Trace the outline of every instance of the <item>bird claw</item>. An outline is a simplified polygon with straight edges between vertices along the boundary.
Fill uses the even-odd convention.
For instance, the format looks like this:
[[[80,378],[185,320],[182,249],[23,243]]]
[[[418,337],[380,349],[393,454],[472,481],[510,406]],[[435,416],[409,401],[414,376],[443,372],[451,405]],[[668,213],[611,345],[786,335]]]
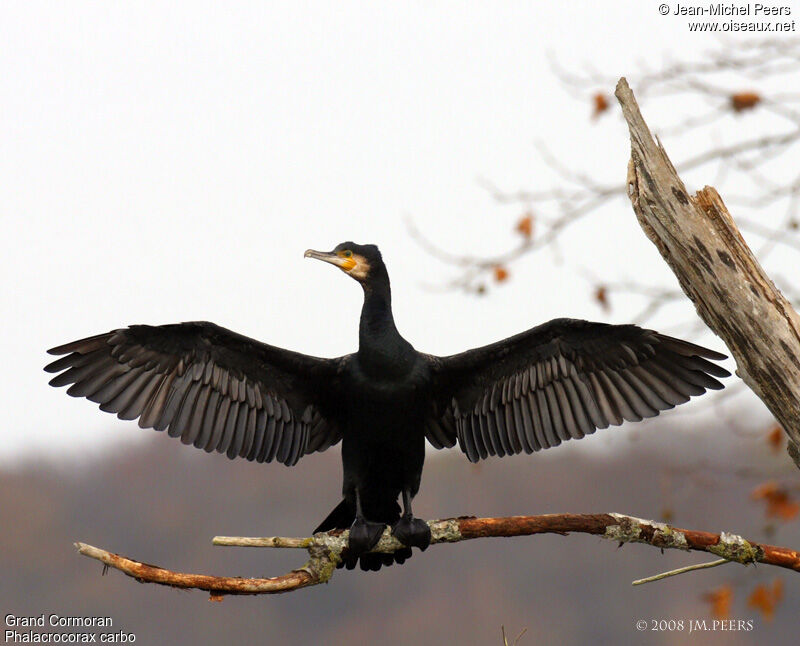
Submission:
[[[353,523],[350,529],[348,544],[348,550],[351,556],[356,556],[368,552],[377,544],[381,537],[386,526],[385,524],[367,521],[363,519],[356,519]]]
[[[431,534],[430,529],[427,523],[421,519],[410,516],[402,516],[392,528],[392,534],[404,545],[408,547],[418,547],[422,552],[430,545],[431,539]]]

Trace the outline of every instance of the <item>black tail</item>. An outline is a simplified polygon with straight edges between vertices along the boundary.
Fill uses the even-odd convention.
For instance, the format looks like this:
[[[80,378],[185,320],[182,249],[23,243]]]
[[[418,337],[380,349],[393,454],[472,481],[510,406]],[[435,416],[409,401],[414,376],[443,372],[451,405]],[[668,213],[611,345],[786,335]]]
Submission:
[[[395,563],[401,564],[411,557],[411,548],[404,548],[392,554],[370,553],[349,557],[346,548],[343,553],[343,559],[337,566],[338,568],[345,567],[353,570],[358,563],[363,571],[377,571],[383,566],[389,566]],[[355,519],[355,507],[344,498],[320,524],[314,531],[314,533],[327,531],[335,529],[349,529]],[[393,510],[388,510],[377,520],[391,525],[400,518],[400,508],[395,501]]]
[[[351,506],[346,499],[343,499],[322,522],[314,531],[314,533],[323,532],[335,529],[348,529],[352,524],[355,519],[355,511],[354,506]]]

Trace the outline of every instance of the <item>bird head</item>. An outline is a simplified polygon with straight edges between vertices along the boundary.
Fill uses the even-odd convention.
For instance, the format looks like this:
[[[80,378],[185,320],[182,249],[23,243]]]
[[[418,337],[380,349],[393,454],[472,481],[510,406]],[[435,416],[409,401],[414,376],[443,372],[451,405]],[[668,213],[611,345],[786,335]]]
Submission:
[[[342,271],[361,283],[365,283],[371,278],[385,271],[380,251],[376,245],[361,245],[351,242],[343,242],[338,245],[330,252],[322,252],[309,249],[305,251],[304,256],[324,261],[339,267]]]

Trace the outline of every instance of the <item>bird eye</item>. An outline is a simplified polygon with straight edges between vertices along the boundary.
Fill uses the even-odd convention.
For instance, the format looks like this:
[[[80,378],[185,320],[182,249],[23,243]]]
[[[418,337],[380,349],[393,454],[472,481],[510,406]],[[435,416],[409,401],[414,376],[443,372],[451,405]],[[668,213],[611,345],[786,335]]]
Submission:
[[[352,257],[352,251],[348,250],[347,250],[343,252],[343,256],[346,258],[348,258]]]

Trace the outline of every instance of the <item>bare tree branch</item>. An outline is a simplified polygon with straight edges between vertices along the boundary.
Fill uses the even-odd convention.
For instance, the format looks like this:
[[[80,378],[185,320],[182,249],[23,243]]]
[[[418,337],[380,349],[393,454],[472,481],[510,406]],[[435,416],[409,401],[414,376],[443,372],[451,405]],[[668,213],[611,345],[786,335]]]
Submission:
[[[651,576],[633,581],[631,585],[635,586],[658,581],[692,571],[717,567],[726,564],[733,562],[726,559],[718,559],[710,562],[691,565],[661,573]]]
[[[598,535],[619,544],[632,542],[648,544],[660,549],[676,549],[708,552],[728,561],[746,564],[758,562],[800,572],[800,551],[748,541],[738,535],[681,529],[664,524],[621,514],[606,514],[555,514],[490,518],[463,517],[428,522],[432,535],[432,544],[458,542],[477,538],[521,536],[548,533],[565,535],[572,532]],[[262,594],[282,593],[330,581],[347,545],[349,532],[335,531],[304,538],[274,537],[259,538],[237,537],[215,537],[214,545],[307,549],[310,558],[302,567],[279,577],[263,578],[222,577],[176,572],[130,559],[84,543],[74,544],[80,553],[121,571],[141,582],[147,582],[181,588],[191,588],[209,591],[212,600],[221,600],[223,595]],[[402,547],[387,528],[373,552],[391,553]]]
[[[800,469],[797,447],[800,443],[800,318],[763,269],[744,241],[720,196],[714,188],[707,187],[690,197],[662,146],[654,140],[643,118],[627,81],[623,78],[618,83],[616,93],[629,127],[631,142],[631,159],[628,172],[628,193],[639,223],[677,277],[683,290],[694,303],[702,320],[727,343],[737,362],[737,373],[766,405],[790,437],[790,453]]]

